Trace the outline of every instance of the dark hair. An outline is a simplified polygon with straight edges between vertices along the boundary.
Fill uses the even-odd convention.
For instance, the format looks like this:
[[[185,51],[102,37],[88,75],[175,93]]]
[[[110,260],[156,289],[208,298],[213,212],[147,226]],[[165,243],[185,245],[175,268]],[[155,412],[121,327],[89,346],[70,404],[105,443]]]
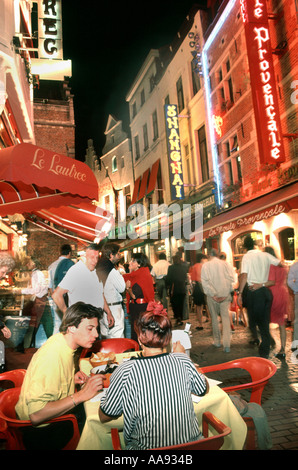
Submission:
[[[250,250],[254,249],[255,242],[254,241],[250,235],[246,236],[243,243],[243,247],[248,250]]]
[[[101,250],[100,249],[100,245],[95,243],[90,243],[87,247],[86,245],[86,250],[89,249],[97,251]]]
[[[277,258],[277,257],[274,250],[271,246],[266,246],[264,249],[264,251],[270,254],[276,258]]]
[[[135,260],[138,264],[140,267],[148,267],[151,271],[152,267],[150,263],[149,258],[143,253],[132,253],[131,258]]]
[[[207,255],[206,255],[202,253],[197,253],[196,256],[196,262],[199,263],[200,263],[202,259],[208,259]]]
[[[166,260],[166,254],[164,253],[160,253],[159,256],[159,260],[163,260],[161,259]]]
[[[226,253],[222,252],[220,252],[219,257],[219,259],[224,260],[226,260]]]
[[[117,254],[119,251],[120,247],[118,244],[114,243],[108,243],[104,245],[102,249],[102,256],[108,259],[110,259],[110,255],[112,254],[113,255]]]
[[[92,304],[87,304],[83,302],[77,302],[72,305],[67,309],[60,326],[60,332],[64,334],[66,333],[68,328],[72,326],[78,327],[81,322],[84,318],[97,318],[99,321],[103,315],[103,311],[101,308],[97,308],[91,305]]]
[[[68,244],[64,244],[63,246],[62,244],[60,251],[61,255],[64,255],[65,256],[72,252],[71,246]]]
[[[172,259],[174,265],[175,264],[181,264],[181,256],[179,254],[175,254]]]
[[[156,314],[152,311],[145,311],[140,315],[135,323],[134,328],[140,342],[145,346],[152,348],[164,348],[170,343],[172,335],[172,327],[170,319],[165,315],[160,314]]]

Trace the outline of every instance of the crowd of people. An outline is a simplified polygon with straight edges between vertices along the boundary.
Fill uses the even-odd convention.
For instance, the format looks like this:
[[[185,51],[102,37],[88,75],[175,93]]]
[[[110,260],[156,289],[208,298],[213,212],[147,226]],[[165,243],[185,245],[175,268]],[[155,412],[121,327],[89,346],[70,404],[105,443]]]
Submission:
[[[120,264],[121,255],[117,243],[107,243],[101,250],[98,244],[90,244],[79,261],[70,264],[71,248],[63,245],[60,258],[49,267],[49,286],[45,281],[37,261],[31,259],[28,265],[32,272],[30,287],[20,289],[23,294],[35,294],[31,308],[32,316],[23,347],[32,345],[40,324],[44,325],[48,339],[34,355],[29,365],[16,409],[19,419],[30,419],[34,427],[23,430],[26,448],[62,448],[70,432],[66,423],[44,426],[39,426],[54,417],[72,411],[77,417],[81,430],[85,419],[82,404],[96,395],[103,386],[103,377],[99,374],[90,378],[77,368],[77,351],[81,348],[91,348],[98,337],[107,338],[131,337],[141,345],[143,360],[131,360],[118,367],[113,375],[113,380],[99,408],[99,418],[103,423],[124,415],[124,434],[127,448],[136,449],[164,446],[199,439],[200,434],[192,405],[191,394],[203,395],[208,392],[208,385],[204,377],[196,368],[179,342],[175,343],[170,354],[166,349],[172,337],[172,325],[167,312],[171,304],[176,327],[181,325],[190,295],[199,321],[198,331],[203,328],[202,313],[204,307],[212,322],[213,345],[229,353],[231,333],[230,309],[233,298],[237,296],[238,307],[246,309],[253,342],[258,344],[260,357],[268,357],[272,343],[269,326],[272,321],[279,325],[281,346],[278,356],[285,357],[286,342],[285,322],[288,317],[289,286],[295,295],[295,311],[293,345],[298,347],[298,262],[294,263],[288,271],[269,246],[262,250],[256,247],[253,239],[248,235],[244,241],[245,251],[238,276],[223,255],[212,249],[208,256],[200,253],[192,267],[183,258],[183,251],[179,250],[169,264],[164,255],[152,266],[144,253],[132,253],[129,265],[126,269]],[[0,277],[14,269],[14,259],[7,254],[0,256]],[[144,404],[155,410],[158,421],[146,423],[148,433],[143,432],[145,415],[139,413]],[[170,387],[181,405],[178,411],[169,401],[166,410],[159,409]],[[153,362],[157,377],[167,375],[167,381],[154,380],[151,373]],[[4,322],[0,322],[0,330],[7,339],[10,333]],[[168,420],[175,423],[170,434]],[[128,377],[138,386],[132,389]],[[53,333],[58,323],[59,333]],[[130,320],[129,329],[126,322],[127,316]],[[53,321],[49,329],[49,316]],[[221,320],[222,332],[219,323],[219,316]]]

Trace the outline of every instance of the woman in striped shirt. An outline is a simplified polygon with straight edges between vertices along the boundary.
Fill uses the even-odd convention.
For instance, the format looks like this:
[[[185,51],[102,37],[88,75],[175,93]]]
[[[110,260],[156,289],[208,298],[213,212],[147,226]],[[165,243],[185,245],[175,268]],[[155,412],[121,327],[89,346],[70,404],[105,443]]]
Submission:
[[[191,394],[202,396],[209,390],[205,377],[196,370],[195,366],[187,355],[183,353],[184,349],[179,342],[174,344],[173,353],[167,353],[166,349],[171,340],[171,323],[165,311],[161,312],[154,302],[149,302],[147,311],[142,314],[137,321],[135,327],[139,342],[143,350],[142,355],[121,364],[111,376],[110,385],[105,396],[101,400],[99,411],[100,421],[105,422],[116,419],[123,414],[124,422],[124,437],[127,450],[132,449],[148,449],[173,445],[194,441],[202,437],[195,414]]]

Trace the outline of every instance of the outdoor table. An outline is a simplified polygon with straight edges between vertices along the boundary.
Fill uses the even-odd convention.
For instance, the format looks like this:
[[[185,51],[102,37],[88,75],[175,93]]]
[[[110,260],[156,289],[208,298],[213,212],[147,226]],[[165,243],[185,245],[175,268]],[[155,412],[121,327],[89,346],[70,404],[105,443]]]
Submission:
[[[202,419],[202,415],[206,410],[212,413],[226,425],[230,427],[232,431],[230,435],[226,436],[222,449],[225,450],[242,450],[245,442],[247,431],[247,426],[227,394],[215,384],[204,397],[198,397],[200,401],[194,403],[194,409],[200,426]],[[118,428],[123,450],[125,447],[123,436],[123,415],[116,420],[113,420],[102,424],[98,415],[98,411],[100,404],[100,393],[96,397],[84,403],[86,415],[86,422],[78,445],[76,450],[113,450],[111,435],[111,428]],[[88,376],[92,367],[88,359],[82,359],[80,362],[80,367]],[[116,362],[123,356],[127,357],[128,353],[116,355]],[[135,355],[138,353],[131,353]]]

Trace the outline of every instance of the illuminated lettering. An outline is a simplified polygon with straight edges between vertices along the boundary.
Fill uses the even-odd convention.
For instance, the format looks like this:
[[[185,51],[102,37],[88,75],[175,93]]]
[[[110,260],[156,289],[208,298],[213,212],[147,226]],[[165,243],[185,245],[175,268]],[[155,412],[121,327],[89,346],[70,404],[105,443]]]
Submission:
[[[219,137],[223,136],[222,135],[222,131],[221,127],[223,124],[223,118],[222,120],[221,116],[217,116],[213,115],[212,117],[213,125],[215,129],[215,130]]]
[[[62,29],[61,6],[61,0],[38,0],[38,10],[39,14],[38,23],[38,36],[39,40],[38,45],[38,50],[39,58],[54,58],[63,60],[62,41]]]
[[[79,181],[85,182],[87,178],[87,175],[77,170],[75,163],[73,163],[71,167],[67,166],[60,165],[61,156],[55,153],[52,157],[48,167],[46,167],[46,161],[45,157],[44,150],[38,148],[33,155],[33,159],[31,165],[32,166],[41,171],[48,171],[58,176],[65,176],[73,179]]]
[[[169,165],[169,171],[171,186],[171,195],[173,200],[178,199],[184,198],[183,173],[182,167],[181,148],[180,136],[179,129],[178,110],[176,105],[165,105],[165,118],[166,128],[167,142]]]

